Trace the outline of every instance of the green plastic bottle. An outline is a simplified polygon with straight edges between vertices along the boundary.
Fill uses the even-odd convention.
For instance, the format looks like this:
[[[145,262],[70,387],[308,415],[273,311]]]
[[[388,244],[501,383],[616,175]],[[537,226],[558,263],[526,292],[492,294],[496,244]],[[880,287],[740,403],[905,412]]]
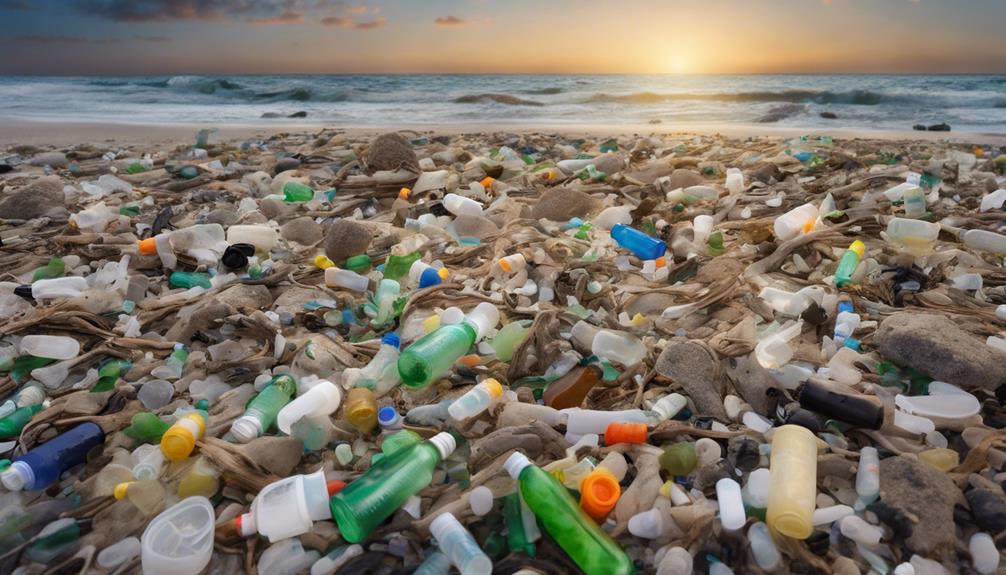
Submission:
[[[362,475],[330,499],[330,509],[343,538],[350,543],[362,542],[379,525],[395,512],[409,498],[430,484],[437,464],[451,454],[457,446],[454,437],[443,431],[427,441],[415,444],[385,457],[375,463]]]
[[[120,376],[132,368],[132,363],[127,360],[119,359],[112,359],[101,366],[98,372],[99,378],[97,384],[91,389],[92,393],[104,392],[113,389]]]
[[[65,273],[65,265],[63,260],[59,258],[52,258],[46,265],[35,270],[32,280],[33,282],[44,279],[51,279],[63,277]]]
[[[504,464],[505,469],[518,483],[521,495],[542,526],[574,562],[588,575],[626,575],[634,572],[633,564],[621,548],[579,505],[569,492],[555,477],[536,466],[523,453],[515,452]]]
[[[407,275],[413,263],[423,256],[418,250],[403,256],[393,255],[389,256],[385,264],[383,279],[390,279],[398,281],[403,277]]]
[[[19,436],[21,432],[34,415],[43,409],[43,404],[36,404],[18,408],[9,415],[0,420],[0,439],[6,439]]]
[[[850,284],[852,276],[856,270],[865,251],[865,245],[859,240],[855,240],[844,253],[840,260],[835,273],[834,279],[836,287],[840,288]]]
[[[412,388],[422,388],[428,386],[431,382],[450,371],[454,364],[478,341],[497,324],[499,317],[498,309],[490,302],[483,302],[467,315],[461,323],[443,325],[415,342],[399,355],[397,366],[403,385]]]
[[[247,405],[244,414],[232,424],[231,433],[240,443],[247,443],[260,436],[275,424],[277,416],[280,410],[289,403],[296,394],[296,382],[292,376],[285,374],[274,377]]]
[[[173,272],[169,278],[169,286],[176,288],[183,288],[188,289],[194,287],[201,287],[209,290],[212,286],[209,276],[207,274],[198,272]]]
[[[363,274],[370,270],[372,266],[372,260],[369,255],[365,254],[352,256],[347,259],[343,267],[357,273]]]
[[[11,379],[16,383],[21,383],[28,379],[32,370],[48,365],[56,361],[55,359],[38,357],[30,355],[23,355],[18,357],[14,360],[10,374]]]
[[[311,201],[314,197],[314,190],[308,186],[298,181],[290,180],[285,183],[283,189],[284,197],[284,201],[288,203],[298,203]]]
[[[152,412],[139,412],[132,417],[131,424],[123,430],[127,436],[141,443],[146,443],[159,444],[162,436],[171,426],[171,425]]]
[[[514,492],[503,497],[503,512],[507,528],[507,543],[511,552],[522,552],[529,556],[534,557],[536,552],[535,544],[531,541],[526,532],[524,522],[523,512],[519,494]]]

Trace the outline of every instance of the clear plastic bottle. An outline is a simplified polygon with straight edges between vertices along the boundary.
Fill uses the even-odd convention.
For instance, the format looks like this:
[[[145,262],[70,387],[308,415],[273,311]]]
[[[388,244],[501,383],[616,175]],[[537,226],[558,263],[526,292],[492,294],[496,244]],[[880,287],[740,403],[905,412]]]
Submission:
[[[629,367],[633,366],[641,362],[646,356],[646,346],[636,337],[626,333],[617,331],[597,328],[581,320],[572,327],[572,338],[578,341],[589,342],[591,353],[603,359]]]
[[[104,443],[105,435],[99,426],[90,422],[86,422],[71,428],[45,443],[37,446],[23,455],[15,458],[10,466],[0,476],[0,480],[9,491],[29,490],[34,491],[44,489],[58,481],[62,473],[84,462],[88,453],[91,449]]]
[[[716,488],[717,500],[719,504],[721,525],[724,529],[732,531],[740,528],[745,524],[746,518],[741,492],[740,485],[732,479],[727,478],[723,478],[716,482]]]
[[[58,278],[34,281],[31,285],[31,295],[36,300],[60,299],[65,298],[73,298],[78,296],[88,289],[88,285],[85,278],[76,276]]]
[[[271,382],[263,388],[261,392],[247,404],[244,414],[233,423],[230,432],[239,443],[247,443],[260,436],[272,427],[281,409],[288,404],[296,393],[296,383],[293,377],[287,374],[274,376]]]
[[[389,392],[400,383],[400,378],[397,368],[397,361],[400,354],[400,339],[395,333],[388,333],[383,336],[379,350],[367,365],[362,368],[349,368],[343,371],[342,384],[344,388],[361,387],[372,389],[378,398]]]
[[[133,476],[139,480],[149,480],[158,478],[162,470],[165,459],[164,453],[157,445],[145,444],[136,448],[132,455],[133,466],[132,471]]]
[[[59,360],[65,360],[77,357],[80,352],[80,343],[72,337],[43,335],[27,335],[22,338],[19,344],[21,354],[44,358]]]
[[[985,251],[997,254],[1002,254],[1006,253],[1006,236],[985,230],[966,230],[961,235],[961,239],[965,245],[973,249]]]
[[[490,378],[481,382],[464,394],[456,399],[448,408],[448,412],[454,420],[461,421],[479,414],[489,408],[491,404],[502,396],[503,388],[497,380]]]
[[[499,320],[499,311],[493,303],[483,302],[467,315],[463,321],[455,324],[443,325],[431,333],[419,339],[401,353],[397,365],[403,385],[412,388],[424,388],[436,379],[450,371],[456,361],[466,353],[476,343],[486,336],[489,331],[495,327]]]
[[[781,561],[781,557],[766,524],[762,522],[757,522],[748,529],[748,538],[750,543],[752,554],[759,567],[767,572],[771,572],[778,567]]]
[[[456,445],[454,437],[447,433],[439,433],[428,441],[421,442],[386,456],[374,464],[362,475],[330,499],[330,509],[344,539],[352,543],[360,542],[411,497],[430,484],[437,464],[453,452]]]
[[[292,424],[305,417],[314,417],[330,415],[336,411],[341,403],[342,395],[341,389],[329,381],[321,379],[305,392],[284,406],[279,412],[276,419],[277,427],[282,433],[290,435],[292,431]]]
[[[427,557],[413,573],[412,575],[449,575],[452,566],[451,561],[445,554],[439,551],[434,551]]]
[[[466,215],[479,216],[483,215],[483,208],[481,204],[473,199],[464,197],[453,193],[449,193],[444,196],[443,201],[443,205],[445,209],[456,216]]]
[[[518,483],[518,488],[523,498],[540,523],[556,542],[587,575],[626,575],[634,572],[633,564],[617,542],[612,540],[576,502],[565,487],[552,475],[532,464],[524,454],[515,451],[505,463],[505,469]]]
[[[326,482],[324,469],[311,474],[291,476],[269,484],[254,499],[249,513],[245,513],[234,520],[238,531],[242,536],[247,537],[257,533],[266,537],[272,542],[300,535],[310,531],[315,521],[332,518],[328,503],[330,498],[341,486],[341,482]]]
[[[363,554],[364,550],[360,545],[355,544],[351,545],[341,545],[330,551],[324,556],[320,558],[311,566],[310,575],[332,575],[337,572],[340,568],[351,560]]]
[[[931,251],[940,231],[940,224],[911,219],[899,218],[891,218],[884,234],[887,240],[895,244],[911,255],[918,256],[928,255]]]
[[[164,366],[159,366],[151,371],[151,375],[156,378],[168,380],[176,380],[180,378],[189,354],[188,348],[182,344],[176,344],[174,349],[165,362]]]
[[[805,540],[813,531],[813,514],[816,504],[816,488],[817,440],[813,433],[805,428],[794,425],[785,425],[776,429],[773,436],[770,464],[771,479],[767,512],[767,522],[770,527],[786,536]]]
[[[340,287],[354,291],[361,292],[367,291],[370,287],[370,279],[347,269],[341,269],[333,266],[325,269],[325,285],[329,287]]]
[[[435,518],[430,525],[430,531],[440,549],[449,559],[462,575],[491,575],[493,568],[492,562],[479,546],[472,535],[461,524],[453,514],[445,512]]]
[[[856,477],[855,488],[860,501],[864,506],[873,503],[879,496],[880,487],[879,464],[879,456],[876,448],[872,447],[863,447],[860,451],[860,458]]]

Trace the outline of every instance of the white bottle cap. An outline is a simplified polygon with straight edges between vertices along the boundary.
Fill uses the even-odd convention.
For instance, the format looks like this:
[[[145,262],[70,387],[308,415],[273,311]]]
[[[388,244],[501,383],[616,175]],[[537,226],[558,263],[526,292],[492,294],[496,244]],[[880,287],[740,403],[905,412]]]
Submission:
[[[245,537],[249,537],[257,533],[257,523],[254,514],[250,513],[246,513],[241,515],[237,518],[236,522],[240,536]]]
[[[431,523],[429,527],[431,535],[440,543],[442,544],[444,540],[444,536],[450,531],[459,529],[463,529],[463,527],[452,513],[448,512],[444,512],[436,517]]]
[[[230,430],[231,433],[239,443],[248,443],[262,435],[262,427],[257,418],[249,415],[245,415],[234,421]]]
[[[14,461],[11,466],[0,475],[0,480],[6,489],[13,491],[20,491],[31,486],[34,482],[34,473],[29,465],[21,461]]]
[[[475,307],[466,317],[466,321],[475,327],[476,331],[476,342],[481,340],[499,323],[499,312],[497,308],[494,304],[487,302],[482,302]]]
[[[504,468],[512,478],[517,479],[523,469],[533,464],[523,453],[516,451],[506,461],[504,464]]]
[[[431,438],[429,441],[436,446],[441,455],[441,459],[445,459],[456,449],[456,441],[450,433],[446,432],[441,432]]]

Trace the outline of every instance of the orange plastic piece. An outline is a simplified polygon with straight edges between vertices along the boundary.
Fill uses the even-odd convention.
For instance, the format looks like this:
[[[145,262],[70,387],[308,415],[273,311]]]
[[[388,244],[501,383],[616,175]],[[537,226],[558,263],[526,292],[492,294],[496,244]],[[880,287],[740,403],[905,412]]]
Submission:
[[[474,367],[480,365],[481,361],[481,357],[475,354],[472,354],[461,357],[457,362],[468,367]]]
[[[494,178],[487,176],[487,177],[480,181],[480,183],[484,188],[489,189],[494,181],[495,181]]]
[[[645,443],[647,440],[648,429],[646,423],[633,423],[613,422],[608,425],[605,432],[604,439],[607,446],[623,443],[635,444],[640,443]]]
[[[332,480],[327,482],[326,486],[329,497],[330,497],[339,492],[347,485],[345,482],[338,480]]]
[[[399,198],[407,200],[411,194],[411,189],[407,187],[402,187],[399,192]]]
[[[156,237],[151,237],[139,241],[139,252],[144,255],[153,255],[157,254]]]
[[[665,267],[666,265],[666,259],[663,255],[655,260],[655,267],[660,268]]]
[[[618,502],[621,492],[620,484],[610,472],[602,468],[597,468],[585,477],[580,486],[581,497],[580,502],[581,506],[597,523],[602,523]]]

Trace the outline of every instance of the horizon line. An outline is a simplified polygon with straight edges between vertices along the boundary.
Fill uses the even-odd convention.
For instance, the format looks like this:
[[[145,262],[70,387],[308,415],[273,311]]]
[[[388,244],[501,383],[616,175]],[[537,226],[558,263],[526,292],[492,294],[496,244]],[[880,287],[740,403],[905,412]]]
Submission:
[[[521,72],[317,72],[299,73],[277,72],[179,72],[141,73],[0,73],[0,78],[37,77],[139,77],[162,76],[276,76],[283,77],[326,76],[511,76],[540,76],[569,77],[598,76],[1006,76],[1006,70],[997,72],[758,72]]]

